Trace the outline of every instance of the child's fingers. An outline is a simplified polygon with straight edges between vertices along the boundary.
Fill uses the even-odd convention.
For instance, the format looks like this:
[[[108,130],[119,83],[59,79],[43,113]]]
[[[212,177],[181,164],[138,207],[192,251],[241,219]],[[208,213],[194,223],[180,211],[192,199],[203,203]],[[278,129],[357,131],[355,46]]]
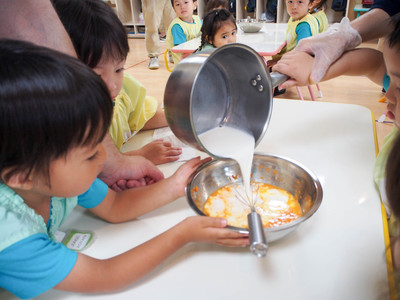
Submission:
[[[229,247],[244,247],[248,246],[250,242],[248,237],[242,237],[238,238],[226,238],[217,240],[216,243],[219,245]]]

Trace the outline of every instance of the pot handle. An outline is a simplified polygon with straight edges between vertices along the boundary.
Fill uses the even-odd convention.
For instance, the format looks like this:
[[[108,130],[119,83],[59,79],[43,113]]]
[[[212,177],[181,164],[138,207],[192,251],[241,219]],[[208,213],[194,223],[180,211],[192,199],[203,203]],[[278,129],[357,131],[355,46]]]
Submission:
[[[286,75],[278,72],[270,72],[269,74],[271,78],[272,87],[274,88],[278,86],[290,78]]]

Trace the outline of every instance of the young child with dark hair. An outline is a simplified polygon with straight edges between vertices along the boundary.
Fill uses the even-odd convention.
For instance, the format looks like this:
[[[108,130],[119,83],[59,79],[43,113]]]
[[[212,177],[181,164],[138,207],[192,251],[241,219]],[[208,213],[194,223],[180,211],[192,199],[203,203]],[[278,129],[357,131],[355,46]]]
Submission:
[[[229,9],[229,5],[228,0],[208,0],[207,5],[206,3],[206,8],[205,10],[206,14],[211,11],[215,9],[222,9],[222,8],[227,10]]]
[[[52,0],[54,7],[67,31],[70,36],[79,59],[99,74],[106,84],[113,100],[114,108],[113,117],[109,132],[117,148],[121,149],[122,145],[139,130],[146,129],[153,129],[168,126],[164,113],[156,99],[146,95],[146,88],[131,75],[124,73],[124,66],[129,50],[127,35],[124,26],[108,4],[100,0]],[[181,152],[181,148],[172,147],[171,143],[160,140],[156,140],[139,149],[124,154],[131,155],[141,155],[156,164],[160,164],[177,160]]]
[[[228,10],[224,9],[214,9],[207,13],[203,21],[203,24],[201,30],[201,44],[197,51],[200,51],[208,49],[217,48],[227,44],[236,42],[237,26],[234,18]]]
[[[310,6],[309,10],[311,15],[315,17],[317,19],[319,28],[319,33],[323,32],[328,29],[329,24],[328,19],[325,13],[326,0],[312,0]]]
[[[319,33],[319,27],[317,19],[310,14],[309,10],[312,4],[311,0],[285,0],[287,12],[290,17],[288,22],[288,26],[286,32],[287,42],[285,47],[276,55],[272,56],[272,60],[268,60],[267,67],[269,68],[273,66],[285,53],[292,51],[300,40],[317,34]]]
[[[197,0],[171,0],[172,5],[177,16],[171,23],[167,31],[167,36],[166,40],[169,51],[174,47],[185,42],[193,39],[199,36],[202,24],[201,20],[198,16],[193,14],[196,8],[197,4]],[[176,66],[182,58],[182,54],[172,52],[172,56]]]
[[[128,221],[168,203],[184,195],[185,187],[194,171],[203,162],[198,157],[186,162],[170,177],[147,186],[116,193],[96,177],[102,170],[106,155],[102,142],[112,118],[112,104],[108,89],[99,76],[78,60],[50,49],[19,41],[0,40],[0,185],[0,286],[21,298],[32,298],[52,288],[69,291],[89,293],[114,291],[127,286],[144,276],[177,250],[190,242],[209,242],[229,246],[243,246],[249,243],[245,235],[226,229],[226,220],[208,217],[189,217],[167,231],[139,246],[114,257],[106,259],[97,259],[69,249],[56,241],[55,233],[76,206],[81,205],[103,220],[114,223]]]

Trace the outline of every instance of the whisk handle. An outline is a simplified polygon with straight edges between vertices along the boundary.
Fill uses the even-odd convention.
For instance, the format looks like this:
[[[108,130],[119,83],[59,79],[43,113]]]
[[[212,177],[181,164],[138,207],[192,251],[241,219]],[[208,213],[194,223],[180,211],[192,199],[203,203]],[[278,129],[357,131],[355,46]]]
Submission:
[[[256,211],[252,211],[247,215],[249,230],[250,246],[250,250],[258,257],[265,257],[268,249],[267,241],[265,235],[265,234],[260,215]]]

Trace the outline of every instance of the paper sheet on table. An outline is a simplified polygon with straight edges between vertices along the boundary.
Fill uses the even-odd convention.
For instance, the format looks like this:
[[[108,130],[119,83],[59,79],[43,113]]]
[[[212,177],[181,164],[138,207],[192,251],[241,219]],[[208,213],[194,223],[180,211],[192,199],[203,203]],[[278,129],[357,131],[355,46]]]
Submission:
[[[158,139],[162,139],[169,142],[175,147],[181,147],[182,149],[182,153],[179,158],[178,161],[186,161],[191,159],[192,158],[199,156],[199,152],[195,149],[185,144],[176,137],[168,126],[163,128],[161,128],[154,130],[153,137],[154,140]]]

